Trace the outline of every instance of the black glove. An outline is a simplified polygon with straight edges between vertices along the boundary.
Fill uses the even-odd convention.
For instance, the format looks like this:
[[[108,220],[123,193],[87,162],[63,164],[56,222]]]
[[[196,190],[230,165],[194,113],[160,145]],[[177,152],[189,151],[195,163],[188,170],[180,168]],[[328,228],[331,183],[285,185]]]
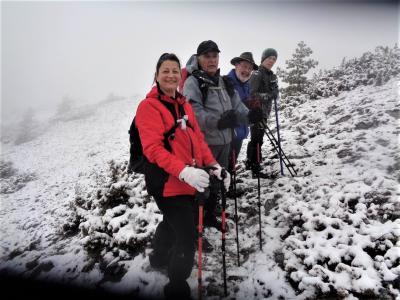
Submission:
[[[218,129],[220,130],[228,128],[234,128],[237,124],[237,118],[234,110],[233,109],[231,110],[225,111],[221,116],[217,124]]]
[[[276,99],[279,93],[279,88],[277,83],[277,79],[275,79],[270,82],[272,93],[272,99]]]
[[[252,109],[251,109],[248,114],[248,118],[249,122],[250,123],[254,124],[255,123],[261,122],[263,118],[263,113],[261,108],[260,107],[256,107]]]

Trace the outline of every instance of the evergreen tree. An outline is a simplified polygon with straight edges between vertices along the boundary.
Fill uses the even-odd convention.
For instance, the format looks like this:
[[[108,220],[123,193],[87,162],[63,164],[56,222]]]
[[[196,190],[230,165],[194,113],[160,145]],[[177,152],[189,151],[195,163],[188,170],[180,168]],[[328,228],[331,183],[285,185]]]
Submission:
[[[318,63],[318,62],[308,57],[314,52],[307,46],[304,41],[300,41],[297,46],[294,53],[292,58],[286,61],[286,71],[279,68],[277,70],[277,75],[285,82],[289,84],[288,88],[283,89],[284,94],[290,96],[300,94],[304,91],[308,83],[306,75],[310,69],[314,68]]]

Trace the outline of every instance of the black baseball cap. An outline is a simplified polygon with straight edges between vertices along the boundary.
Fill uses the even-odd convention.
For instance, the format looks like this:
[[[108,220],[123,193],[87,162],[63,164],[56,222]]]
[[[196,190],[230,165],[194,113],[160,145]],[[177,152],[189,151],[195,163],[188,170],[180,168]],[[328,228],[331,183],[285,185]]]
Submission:
[[[209,52],[217,52],[219,53],[220,51],[217,45],[214,41],[210,40],[208,40],[200,43],[197,49],[197,56],[208,53]]]

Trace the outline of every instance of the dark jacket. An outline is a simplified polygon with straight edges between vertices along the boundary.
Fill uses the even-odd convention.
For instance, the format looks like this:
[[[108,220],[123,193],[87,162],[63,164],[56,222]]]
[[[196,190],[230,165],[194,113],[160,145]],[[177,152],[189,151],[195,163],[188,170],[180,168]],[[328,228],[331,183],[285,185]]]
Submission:
[[[227,76],[232,80],[233,85],[235,89],[238,93],[243,103],[246,103],[250,94],[250,88],[249,81],[243,82],[238,79],[236,75],[235,69],[232,69],[228,74]],[[242,124],[235,128],[236,138],[241,140],[245,139],[248,135],[249,131],[249,127],[246,124]]]
[[[260,65],[258,70],[253,72],[251,77],[249,81],[250,83],[250,95],[251,99],[260,99],[262,108],[264,115],[264,119],[267,120],[271,111],[273,99],[277,98],[279,93],[277,79],[276,75],[272,71],[265,68],[264,66]]]
[[[155,85],[152,90],[148,93],[145,99],[139,104],[136,115],[136,125],[138,129],[143,148],[143,152],[149,162],[145,167],[145,176],[146,184],[149,194],[155,196],[169,197],[179,195],[195,195],[195,189],[186,183],[179,180],[178,176],[186,165],[202,167],[217,163],[205,141],[190,104],[186,102],[185,98],[177,92],[176,100],[170,97],[160,93]],[[168,140],[172,151],[167,150],[164,143],[164,134],[174,126],[175,120],[170,111],[159,101],[164,101],[172,104],[175,108],[176,115],[181,118],[178,105],[183,105],[185,113],[188,116],[190,127],[188,125],[185,130],[178,126],[173,137]]]

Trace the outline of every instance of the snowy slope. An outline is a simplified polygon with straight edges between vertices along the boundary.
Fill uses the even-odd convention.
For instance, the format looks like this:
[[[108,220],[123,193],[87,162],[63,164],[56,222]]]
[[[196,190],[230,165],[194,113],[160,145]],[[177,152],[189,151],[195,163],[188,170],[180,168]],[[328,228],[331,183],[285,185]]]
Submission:
[[[399,183],[400,179],[398,80],[393,79],[384,85],[363,87],[328,98],[306,102],[294,108],[289,105],[281,115],[283,148],[300,173],[297,177],[279,177],[274,180],[261,180],[263,252],[259,250],[258,237],[257,181],[244,168],[242,151],[238,168],[238,188],[246,192],[239,198],[241,267],[236,266],[236,249],[232,199],[228,199],[229,231],[227,238],[228,293],[237,299],[301,299],[334,296],[363,298],[368,295],[390,299],[399,295],[400,229]],[[12,270],[25,276],[91,286],[134,295],[160,297],[167,279],[165,271],[152,270],[147,256],[150,238],[162,216],[143,188],[143,178],[137,175],[127,176],[125,167],[128,155],[127,132],[136,104],[131,100],[120,100],[97,107],[80,119],[56,123],[35,140],[17,146],[3,145],[2,154],[2,171],[1,218],[1,245],[0,271]],[[205,235],[216,249],[204,257],[204,282],[208,299],[223,298],[221,271],[220,233],[213,229],[206,229]],[[263,146],[265,169],[278,171],[279,164],[266,141]],[[189,280],[193,297],[197,297],[196,265]],[[13,184],[19,177],[22,182],[19,190],[12,189]],[[7,163],[12,162],[13,169]]]
[[[75,189],[78,182],[83,183],[89,180],[93,174],[106,168],[108,159],[117,158],[126,158],[128,154],[127,141],[127,131],[136,108],[138,99],[112,102],[90,107],[85,107],[76,113],[76,118],[71,117],[71,121],[53,121],[46,132],[34,140],[17,146],[10,144],[2,145],[2,164],[11,162],[14,171],[12,176],[1,179],[2,191],[12,191],[15,183],[25,178],[24,174],[28,174],[35,179],[22,184],[23,188],[11,193],[2,193],[1,198],[1,223],[8,226],[1,226],[1,267],[9,267],[16,270],[23,271],[27,263],[33,270],[42,263],[49,264],[60,273],[58,277],[63,277],[71,262],[72,266],[81,259],[80,254],[72,255],[71,247],[76,248],[76,236],[71,239],[63,239],[60,235],[62,222],[71,214],[69,206],[71,201],[75,198]],[[50,278],[56,276],[52,274]]]
[[[400,248],[399,239],[400,230],[399,173],[399,153],[398,144],[399,122],[398,81],[393,80],[382,87],[364,87],[330,98],[313,101],[285,111],[283,122],[284,148],[292,156],[303,176],[294,179],[281,178],[273,183],[266,198],[277,198],[276,207],[265,220],[273,228],[265,231],[266,236],[271,235],[270,253],[258,257],[249,268],[255,275],[241,285],[240,298],[257,298],[253,292],[255,286],[258,295],[266,292],[254,282],[258,280],[266,284],[275,279],[281,268],[276,269],[272,263],[274,256],[284,269],[298,292],[296,300],[322,293],[345,296],[350,292],[361,297],[368,295],[380,295],[383,281],[397,280],[397,295],[398,285]],[[276,237],[276,231],[280,226],[287,230],[283,236]]]

